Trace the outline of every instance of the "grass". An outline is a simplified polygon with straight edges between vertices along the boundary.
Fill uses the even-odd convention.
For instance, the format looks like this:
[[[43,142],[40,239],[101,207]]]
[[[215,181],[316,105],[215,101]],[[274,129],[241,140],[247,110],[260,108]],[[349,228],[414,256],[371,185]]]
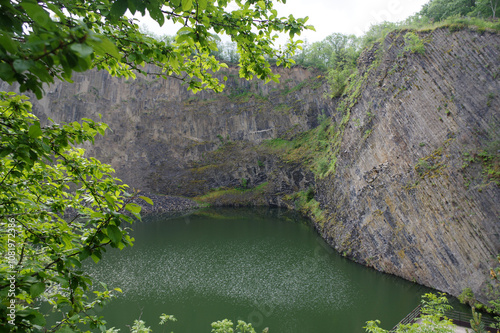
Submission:
[[[332,142],[331,138],[335,136],[335,126],[331,124],[330,118],[325,118],[317,127],[301,134],[292,140],[274,139],[265,141],[262,145],[272,150],[273,153],[278,154],[287,162],[292,163],[299,163],[307,167],[318,176],[322,176],[328,172],[330,168],[331,160],[325,153],[329,151],[332,146]]]
[[[260,201],[257,199],[263,200],[263,195],[266,191],[269,184],[267,181],[253,188],[243,188],[217,189],[210,192],[204,195],[193,198],[197,203],[203,204],[221,204],[228,205],[226,204],[235,205],[248,205],[253,204]]]
[[[481,160],[484,172],[488,178],[498,186],[500,186],[500,140],[496,140],[491,142],[487,145],[485,149],[481,150],[478,155]]]
[[[451,33],[465,29],[480,32],[480,33],[485,32],[500,33],[500,20],[490,21],[474,17],[451,17],[444,20],[436,22],[431,22],[427,19],[413,20],[409,23],[405,21],[396,23],[389,23],[387,22],[377,26],[377,31],[369,32],[365,35],[363,44],[365,48],[369,47],[378,42],[382,42],[390,34],[396,32],[405,32],[409,30],[416,32],[431,32],[437,29],[447,28]]]
[[[307,189],[309,190],[297,192],[291,195],[285,196],[285,200],[293,202],[296,210],[305,215],[310,216],[316,221],[320,222],[325,220],[325,213],[323,209],[322,210],[318,201],[311,197],[311,189]]]

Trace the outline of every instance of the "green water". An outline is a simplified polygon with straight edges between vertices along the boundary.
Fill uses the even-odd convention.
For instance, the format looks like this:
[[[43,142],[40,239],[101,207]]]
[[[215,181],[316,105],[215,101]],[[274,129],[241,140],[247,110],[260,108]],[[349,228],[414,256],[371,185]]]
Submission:
[[[220,209],[205,211],[182,217],[169,219],[165,216],[150,217],[134,225],[135,246],[121,251],[108,251],[100,263],[90,267],[91,275],[113,287],[120,287],[124,293],[109,304],[103,312],[110,324],[126,332],[133,320],[140,317],[156,332],[194,333],[211,332],[210,323],[225,318],[252,322],[259,332],[267,326],[272,333],[364,332],[362,328],[367,320],[380,319],[384,328],[391,328],[418,304],[421,296],[427,289],[395,277],[379,273],[349,261],[332,251],[305,221],[292,213],[273,209]],[[157,325],[161,313],[172,314],[179,320],[165,327]]]

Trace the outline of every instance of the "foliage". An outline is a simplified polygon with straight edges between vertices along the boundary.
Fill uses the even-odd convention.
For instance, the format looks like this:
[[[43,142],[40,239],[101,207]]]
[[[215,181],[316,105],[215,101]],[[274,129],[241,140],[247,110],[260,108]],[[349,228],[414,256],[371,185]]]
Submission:
[[[97,133],[104,134],[107,125],[87,119],[81,123],[41,125],[35,116],[31,114],[31,104],[22,96],[0,92],[0,216],[2,223],[1,244],[3,252],[9,250],[9,261],[2,260],[0,266],[2,303],[0,307],[0,315],[3,319],[0,328],[15,331],[39,330],[47,324],[44,317],[34,304],[49,304],[58,315],[57,323],[51,330],[76,328],[77,324],[87,324],[92,328],[104,328],[104,322],[95,316],[87,314],[89,310],[104,303],[113,293],[103,284],[104,291],[95,291],[92,298],[88,294],[93,281],[81,270],[81,262],[89,257],[98,263],[107,245],[121,249],[132,244],[132,239],[127,233],[127,225],[133,222],[132,216],[139,218],[140,206],[131,202],[132,196],[126,192],[127,185],[119,185],[119,180],[112,177],[113,169],[93,158],[84,158],[84,149],[71,147],[86,142],[93,142]],[[7,317],[7,307],[10,303],[15,305],[15,316]],[[15,288],[9,288],[9,279],[15,280]]]
[[[233,329],[234,325],[233,322],[227,319],[226,319],[212,323],[212,328],[211,333],[256,333],[255,329],[253,328],[251,324],[248,324],[243,321],[239,320],[238,321],[235,329]],[[268,328],[264,328],[263,333],[268,332]]]
[[[379,24],[372,25],[368,31],[363,36],[361,41],[363,48],[371,47],[374,43],[378,42],[383,41],[388,34],[393,31],[401,27],[405,23],[401,22],[397,23],[389,22],[383,22]]]
[[[458,297],[459,301],[463,304],[468,304],[466,305],[473,306],[475,303],[475,297],[473,291],[470,289],[472,288],[465,288],[462,292]]]
[[[449,17],[458,16],[471,16],[485,18],[496,18],[500,13],[500,0],[433,0],[424,5],[422,9],[419,13],[419,15],[426,17],[434,21],[441,21]]]
[[[241,188],[243,189],[247,189],[248,187],[248,179],[244,178],[242,178],[241,181]]]
[[[135,320],[131,328],[130,326],[130,332],[133,333],[149,333],[153,331],[150,327],[146,327],[146,323],[142,320]],[[160,320],[159,324],[162,325],[166,324],[170,321],[174,322],[178,320],[174,317],[175,316],[163,314],[160,316]],[[121,330],[120,329],[116,329],[113,327],[106,330],[106,333],[117,333]]]
[[[351,67],[337,68],[332,68],[329,72],[327,77],[328,83],[329,81],[330,87],[331,97],[334,98],[342,96],[348,84],[348,82],[351,77],[356,75],[356,70],[355,65]]]
[[[482,162],[485,172],[488,177],[492,181],[497,185],[500,186],[500,140],[496,140],[489,143],[484,150],[481,150],[478,155]]]
[[[416,323],[398,326],[396,330],[390,332],[400,333],[454,333],[453,324],[445,317],[444,313],[452,308],[448,303],[447,298],[442,294],[436,295],[431,293],[427,293],[422,297],[421,323]],[[374,321],[369,321],[365,327],[366,332],[373,333],[382,333],[389,332],[379,327],[380,321],[376,320]]]
[[[237,51],[237,44],[233,42],[227,42],[217,41],[217,50],[211,53],[215,58],[224,62],[228,62],[233,64],[237,64],[239,60],[239,55]]]
[[[239,57],[240,75],[245,78],[256,77],[267,80],[277,80],[278,75],[273,74],[266,58],[276,58],[277,64],[291,65],[294,61],[290,59],[300,42],[292,39],[304,29],[314,29],[305,25],[307,18],[296,19],[292,16],[279,18],[272,1],[236,1],[234,10],[229,11],[230,0],[182,0],[160,1],[124,0],[74,1],[47,0],[43,1],[25,0],[21,2],[2,1],[0,5],[0,79],[10,83],[19,82],[21,92],[29,90],[41,98],[44,83],[51,83],[57,78],[71,82],[72,71],[80,72],[93,68],[104,69],[117,76],[135,77],[134,70],[144,74],[152,73],[165,78],[170,76],[184,80],[193,91],[208,88],[220,91],[223,86],[212,74],[223,66],[210,52],[217,51],[217,38],[212,34],[228,34],[236,44]],[[183,26],[177,31],[174,42],[154,39],[141,33],[135,21],[124,16],[127,10],[134,14],[149,15],[162,26],[168,20]],[[284,49],[275,50],[272,43],[278,38],[276,32],[288,33],[291,39]],[[143,67],[146,63],[157,67]]]
[[[376,25],[372,25],[368,31],[361,38],[361,45],[363,49],[371,47],[374,43],[381,42],[391,33],[397,31],[405,32],[408,30],[412,30],[416,32],[421,31],[426,32],[440,28],[448,28],[452,31],[466,29],[466,28],[479,31],[491,31],[500,32],[500,23],[496,20],[489,20],[479,17],[469,17],[451,16],[439,21],[435,21],[421,14],[417,14],[399,22],[383,22]]]
[[[404,38],[405,42],[405,46],[404,50],[408,52],[415,53],[424,54],[425,52],[425,48],[424,43],[415,32],[409,32],[405,34]]]
[[[302,50],[294,59],[298,65],[315,68],[328,72],[326,77],[329,83],[332,97],[340,97],[343,93],[347,85],[348,80],[355,71],[357,63],[361,50],[360,39],[353,35],[347,35],[335,33],[325,38],[323,41],[313,43],[312,45],[305,45]]]
[[[495,315],[496,325],[497,328],[500,329],[500,295],[499,291],[500,287],[500,265],[498,265],[490,270],[491,283],[488,297],[490,299],[488,303],[490,307],[490,311]],[[497,258],[498,263],[500,263],[500,255],[498,255]]]
[[[342,68],[355,66],[356,62],[361,50],[358,38],[354,35],[346,35],[338,33],[334,33],[323,40],[319,42],[316,42],[311,45],[306,44],[302,47],[302,51],[298,52],[294,59],[298,65],[309,67],[313,67],[322,70],[327,70],[333,68]]]
[[[485,326],[483,322],[481,320],[483,315],[477,312],[476,312],[474,307],[472,307],[472,317],[474,317],[470,320],[470,324],[472,329],[474,333],[486,333]]]

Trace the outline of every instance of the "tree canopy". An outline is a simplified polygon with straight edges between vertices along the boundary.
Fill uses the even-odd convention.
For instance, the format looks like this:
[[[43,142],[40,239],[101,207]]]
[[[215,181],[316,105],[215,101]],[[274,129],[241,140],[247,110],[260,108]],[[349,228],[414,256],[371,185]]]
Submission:
[[[43,92],[43,83],[51,83],[56,78],[70,81],[73,71],[81,72],[93,68],[104,69],[117,76],[134,77],[136,72],[157,74],[165,78],[169,76],[185,80],[193,91],[205,88],[218,90],[223,89],[219,81],[211,75],[222,66],[210,53],[217,50],[217,34],[227,34],[237,45],[241,77],[277,80],[277,75],[273,74],[266,58],[276,58],[278,64],[290,65],[293,61],[289,58],[301,43],[292,39],[304,29],[314,29],[305,25],[308,18],[279,17],[272,0],[237,0],[233,2],[226,0],[171,0],[167,1],[117,0],[85,1],[81,0],[11,1],[0,1],[0,79],[10,83],[19,82],[21,91],[32,91],[40,98]],[[157,40],[140,32],[137,21],[126,16],[127,11],[132,14],[149,15],[162,26],[167,20],[181,25],[173,43]],[[292,40],[283,49],[276,49],[273,44],[277,39],[280,32],[288,34]],[[144,68],[146,64],[155,65],[155,68]]]
[[[431,0],[429,3],[425,4],[419,14],[435,21],[440,21],[452,16],[474,16],[484,18],[496,18],[500,13],[500,0]]]

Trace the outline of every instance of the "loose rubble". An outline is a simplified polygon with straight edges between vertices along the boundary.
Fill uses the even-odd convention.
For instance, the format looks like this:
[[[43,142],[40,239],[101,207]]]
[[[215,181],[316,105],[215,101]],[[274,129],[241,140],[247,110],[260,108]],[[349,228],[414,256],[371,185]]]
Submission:
[[[142,215],[153,213],[171,212],[184,211],[196,209],[201,207],[198,203],[188,198],[165,195],[159,195],[157,194],[140,192],[140,194],[132,201],[142,207],[141,214]],[[138,197],[142,196],[150,198],[155,204],[151,205],[144,200]]]

